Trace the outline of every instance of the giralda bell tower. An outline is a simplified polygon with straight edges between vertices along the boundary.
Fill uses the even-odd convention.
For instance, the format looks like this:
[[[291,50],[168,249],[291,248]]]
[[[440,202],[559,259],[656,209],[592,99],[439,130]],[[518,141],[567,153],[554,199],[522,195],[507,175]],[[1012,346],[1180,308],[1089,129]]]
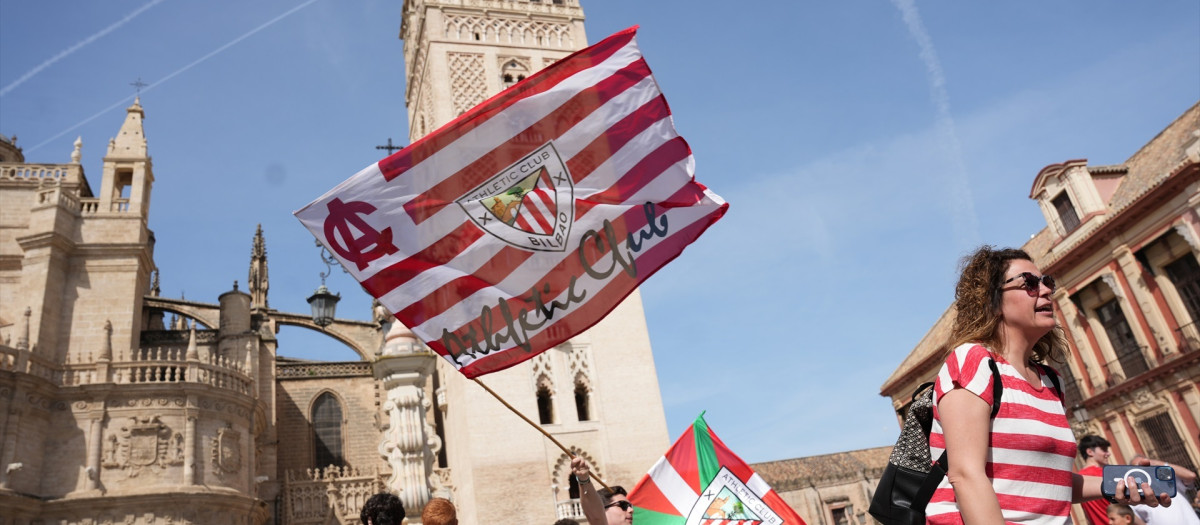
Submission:
[[[631,488],[666,450],[669,442],[654,360],[639,292],[635,291],[615,310],[588,331],[515,367],[481,377],[482,381],[578,455],[585,457],[604,481]],[[401,29],[406,71],[405,97],[411,141],[415,141],[493,95],[587,45],[583,11],[578,0],[404,0]],[[433,400],[429,418],[443,440],[431,493],[453,496],[462,524],[507,524],[550,523],[561,517],[583,518],[578,507],[578,489],[570,474],[568,456],[471,381],[467,380],[440,358],[430,394]]]

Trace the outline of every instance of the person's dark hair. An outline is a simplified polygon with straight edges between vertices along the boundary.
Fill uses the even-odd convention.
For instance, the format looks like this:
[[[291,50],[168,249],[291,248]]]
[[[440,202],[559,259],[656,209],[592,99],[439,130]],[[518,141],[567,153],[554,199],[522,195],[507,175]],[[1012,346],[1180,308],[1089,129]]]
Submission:
[[[1080,439],[1078,446],[1078,451],[1083,460],[1088,459],[1087,450],[1098,447],[1107,449],[1111,446],[1110,442],[1100,436],[1089,434]]]
[[[384,492],[376,494],[370,497],[364,505],[360,513],[360,518],[363,525],[400,525],[405,517],[405,511],[402,502],[396,495]]]
[[[1012,260],[1024,260],[1032,262],[1032,258],[1023,250],[1007,248],[999,249],[985,245],[961,260],[961,273],[955,291],[956,316],[950,337],[950,349],[966,343],[978,343],[997,353],[1004,347],[1000,328],[1002,293],[1001,288],[1005,274]],[[1056,361],[1061,363],[1065,354],[1066,340],[1061,328],[1056,327],[1038,340],[1033,349],[1032,360],[1036,362]]]
[[[603,488],[598,491],[598,494],[606,505],[610,504],[614,495],[623,495],[628,496],[627,492],[621,485],[613,485],[609,488]]]
[[[556,521],[553,525],[580,525],[577,520],[567,518],[563,518]]]

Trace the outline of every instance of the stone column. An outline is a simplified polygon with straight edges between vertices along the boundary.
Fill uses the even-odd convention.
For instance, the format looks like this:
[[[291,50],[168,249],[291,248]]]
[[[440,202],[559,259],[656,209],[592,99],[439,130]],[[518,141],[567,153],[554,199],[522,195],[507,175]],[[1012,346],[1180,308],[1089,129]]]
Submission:
[[[196,429],[197,411],[196,407],[199,399],[195,396],[188,396],[187,403],[188,407],[185,411],[184,448],[183,485],[193,485],[197,484],[196,475],[196,454],[195,454],[197,443]]]
[[[101,457],[103,445],[103,431],[104,413],[101,402],[94,402],[100,410],[94,410],[89,422],[88,450],[86,471],[87,475],[87,490],[94,491],[99,489],[99,479],[101,471]]]
[[[9,409],[8,419],[2,448],[0,448],[0,489],[9,488],[9,484],[11,473],[19,468],[14,463],[18,432],[22,415],[22,411],[11,406]]]
[[[434,355],[427,351],[400,322],[395,322],[389,330],[380,356],[373,364],[375,378],[381,381],[386,391],[386,400],[383,406],[386,421],[379,451],[392,467],[392,474],[387,483],[387,489],[399,494],[408,515],[417,516],[430,497],[429,477],[433,472],[434,459],[425,422],[426,400],[424,394],[424,387],[435,364]]]

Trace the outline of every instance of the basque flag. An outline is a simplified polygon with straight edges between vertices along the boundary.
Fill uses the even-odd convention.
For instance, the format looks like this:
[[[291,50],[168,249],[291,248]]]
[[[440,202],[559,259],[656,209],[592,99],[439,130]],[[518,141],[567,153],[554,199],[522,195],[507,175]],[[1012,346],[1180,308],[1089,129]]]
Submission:
[[[803,521],[764,480],[726,446],[707,425],[702,413],[630,492],[628,498],[634,507],[634,523],[646,525],[806,525]]]
[[[564,341],[599,322],[644,280],[670,261],[726,212],[728,204],[694,180],[693,159],[687,143],[676,133],[670,110],[635,42],[636,28],[630,28],[561,60],[486,101],[413,144],[368,167],[294,214],[366,289],[419,337],[469,378],[510,367]]]

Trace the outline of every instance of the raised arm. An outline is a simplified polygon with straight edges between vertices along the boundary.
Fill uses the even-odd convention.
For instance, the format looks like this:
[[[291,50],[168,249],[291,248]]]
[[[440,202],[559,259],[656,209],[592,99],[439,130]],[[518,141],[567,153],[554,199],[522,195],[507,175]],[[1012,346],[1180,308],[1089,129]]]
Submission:
[[[580,501],[582,509],[589,525],[607,525],[607,518],[605,513],[604,504],[600,496],[591,481],[590,469],[586,462],[580,456],[574,456],[571,462],[573,474],[579,484],[580,492]]]

